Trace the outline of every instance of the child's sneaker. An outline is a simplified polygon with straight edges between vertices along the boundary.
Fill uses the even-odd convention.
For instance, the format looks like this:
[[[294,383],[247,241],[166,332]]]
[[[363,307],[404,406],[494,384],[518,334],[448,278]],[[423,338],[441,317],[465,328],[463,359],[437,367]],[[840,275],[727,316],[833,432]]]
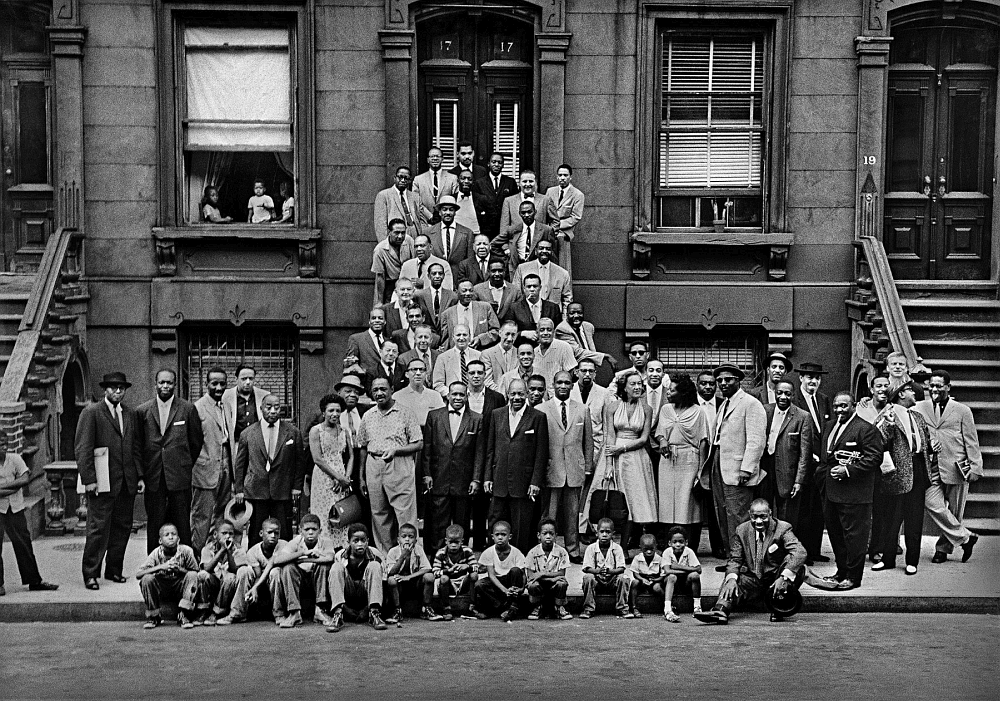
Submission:
[[[527,620],[535,621],[540,619],[541,611],[541,606],[535,606],[531,611],[527,617]]]
[[[453,613],[450,607],[444,609],[440,620],[447,621],[453,621],[454,617]]]
[[[700,604],[696,604],[693,610],[693,614],[696,616],[701,613],[703,612],[702,608]]]
[[[315,610],[314,617],[315,622],[320,625],[329,626],[331,622],[331,618],[326,612],[321,609],[317,607]]]
[[[435,622],[444,620],[443,616],[437,614],[431,606],[424,606],[421,612],[421,618],[425,620]]]
[[[326,631],[333,633],[339,632],[344,627],[344,619],[342,610],[338,609],[329,617],[331,621],[327,624]]]
[[[374,630],[386,630],[387,626],[381,616],[381,612],[374,608],[370,610],[369,617],[369,623]]]
[[[470,607],[469,612],[471,616],[478,620],[487,620],[489,616],[485,613],[481,612],[474,608]]]
[[[210,627],[216,626],[218,621],[216,614],[213,612],[203,619],[203,625]]]
[[[558,606],[556,613],[557,617],[561,620],[571,620],[574,616],[563,606]]]
[[[148,618],[143,625],[143,629],[147,630],[151,630],[156,628],[161,625],[162,621],[158,616],[153,618]]]
[[[593,612],[585,609],[580,613],[579,618],[585,620],[585,619],[589,619],[593,616]]]
[[[216,624],[220,626],[226,626],[245,622],[244,618],[236,616],[230,613],[222,618],[217,619]]]
[[[180,611],[177,618],[178,624],[182,629],[194,629],[194,623],[189,619],[184,611]]]
[[[192,621],[193,625],[197,627],[204,625],[204,620],[207,618],[208,612],[204,612],[194,617]]]
[[[517,606],[511,606],[505,610],[501,614],[500,618],[504,623],[509,622],[516,617],[517,613]]]
[[[297,611],[284,618],[279,627],[283,629],[291,629],[297,626],[301,626],[303,624],[303,620],[299,611]]]
[[[393,614],[385,619],[385,622],[391,624],[397,624],[403,622],[403,609],[398,607]]]
[[[637,607],[632,609],[633,617],[637,619],[640,619],[644,617]]]
[[[671,623],[675,623],[680,622],[680,617],[672,610],[664,614],[664,619]]]

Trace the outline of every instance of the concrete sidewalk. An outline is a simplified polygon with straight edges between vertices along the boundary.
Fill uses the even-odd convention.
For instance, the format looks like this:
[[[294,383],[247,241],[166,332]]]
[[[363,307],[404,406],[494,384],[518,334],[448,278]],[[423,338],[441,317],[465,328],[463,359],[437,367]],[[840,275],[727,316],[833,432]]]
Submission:
[[[845,592],[826,592],[803,586],[804,612],[851,612],[1000,613],[1000,537],[981,536],[969,563],[960,563],[961,551],[944,564],[931,564],[935,537],[924,536],[918,575],[905,576],[901,561],[895,570],[879,573],[867,571],[861,589]],[[99,592],[84,589],[80,567],[84,541],[81,537],[39,538],[33,544],[41,573],[46,580],[59,584],[60,590],[53,592],[30,592],[20,582],[12,548],[8,542],[3,547],[7,595],[0,598],[0,622],[49,621],[96,621],[141,620],[144,609],[138,583],[133,579],[122,585],[101,579]],[[713,602],[724,575],[715,571],[718,560],[706,555],[700,559],[703,565],[703,604],[707,606]],[[145,533],[134,534],[126,552],[125,571],[131,578],[145,557]],[[570,608],[575,614],[582,606],[582,574],[580,566],[573,566],[569,573]],[[833,563],[819,563],[812,569],[820,576],[833,574]],[[641,608],[655,614],[658,607],[648,601]],[[832,556],[829,544],[825,542],[824,553]],[[605,600],[602,609],[610,610]]]

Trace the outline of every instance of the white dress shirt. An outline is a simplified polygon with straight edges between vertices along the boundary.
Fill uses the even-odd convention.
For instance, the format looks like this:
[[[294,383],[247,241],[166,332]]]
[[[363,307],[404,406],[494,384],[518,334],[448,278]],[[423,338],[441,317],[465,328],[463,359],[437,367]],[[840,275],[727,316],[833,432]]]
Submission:
[[[470,386],[468,393],[467,401],[469,409],[476,413],[481,415],[483,411],[485,399],[485,387],[478,393],[474,392]]]
[[[113,404],[105,398],[105,402],[109,409],[112,415],[117,420],[122,436],[124,433],[123,416],[119,405],[115,405]]]
[[[528,252],[528,240],[534,241],[535,233],[535,224],[534,222],[529,226],[522,228],[522,232],[517,242],[517,250],[518,256],[521,261],[526,261],[529,250]]]
[[[512,411],[509,411],[509,424],[510,436],[513,437],[524,413],[527,403],[520,409],[522,410],[516,412]]]
[[[776,406],[772,422],[771,429],[768,436],[767,447],[767,453],[772,456],[776,449],[776,443],[780,430],[787,415],[787,410],[782,410]]]
[[[449,407],[449,418],[451,434],[453,443],[457,442],[459,435],[459,429],[464,412],[461,410],[455,411]]]
[[[156,402],[158,408],[159,418],[159,422],[161,430],[161,436],[165,434],[168,424],[170,412],[174,398],[173,394],[166,402],[162,401],[157,395]]]

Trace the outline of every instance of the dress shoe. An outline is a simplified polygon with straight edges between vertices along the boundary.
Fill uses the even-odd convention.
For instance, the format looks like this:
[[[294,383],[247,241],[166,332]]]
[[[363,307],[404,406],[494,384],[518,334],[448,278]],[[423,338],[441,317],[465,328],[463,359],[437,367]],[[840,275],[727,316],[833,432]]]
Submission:
[[[811,555],[811,559],[817,562],[830,562],[831,558],[827,556],[820,554]]]
[[[879,561],[873,565],[870,569],[875,572],[888,570],[895,569],[895,565],[890,565],[883,561]]]
[[[105,579],[120,584],[125,583],[129,580],[123,576],[119,574],[109,575],[105,574]]]
[[[906,565],[905,570],[905,575],[916,575],[918,570],[916,566],[912,565]]]
[[[34,584],[29,584],[29,591],[54,591],[59,589],[59,585],[42,581]]]
[[[840,581],[835,590],[845,591],[852,590],[860,586],[850,579],[845,579]]]
[[[723,611],[719,609],[713,609],[711,610],[702,612],[694,615],[696,619],[702,622],[720,624],[724,625],[728,623],[728,615]]]
[[[715,567],[715,571],[718,572],[726,572],[727,568],[727,564],[722,564]]]
[[[89,590],[99,590],[100,586],[96,578],[86,578],[85,581],[85,588]]]
[[[941,551],[936,551],[932,557],[931,562],[935,564],[945,563],[948,559],[948,553]]]
[[[978,534],[972,533],[966,543],[962,544],[963,553],[961,561],[964,563],[970,559],[973,549],[979,538]]]

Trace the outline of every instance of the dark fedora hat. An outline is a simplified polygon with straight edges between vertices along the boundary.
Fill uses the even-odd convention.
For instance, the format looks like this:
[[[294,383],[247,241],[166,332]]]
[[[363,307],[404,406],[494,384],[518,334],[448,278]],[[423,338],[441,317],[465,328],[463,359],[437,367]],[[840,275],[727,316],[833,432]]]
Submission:
[[[105,388],[112,386],[123,386],[127,389],[133,385],[128,382],[124,373],[118,372],[112,372],[104,375],[102,380],[99,384],[100,387]]]
[[[891,404],[896,402],[902,392],[908,389],[915,391],[917,390],[917,384],[912,381],[906,381],[891,389],[888,395],[887,401]]]
[[[731,363],[722,363],[713,370],[713,376],[717,378],[723,372],[728,372],[736,376],[741,382],[745,377],[745,372],[735,364]]]
[[[803,599],[801,594],[797,588],[790,587],[779,597],[774,595],[772,588],[768,587],[764,596],[764,600],[765,606],[770,613],[779,617],[790,617],[796,614],[801,608],[803,603]]]
[[[776,351],[770,353],[767,358],[767,365],[769,366],[772,360],[778,360],[782,362],[785,368],[785,373],[790,373],[794,367],[785,354]]]
[[[800,364],[799,368],[797,370],[798,374],[819,375],[824,375],[829,373],[824,370],[822,364],[805,362]]]

